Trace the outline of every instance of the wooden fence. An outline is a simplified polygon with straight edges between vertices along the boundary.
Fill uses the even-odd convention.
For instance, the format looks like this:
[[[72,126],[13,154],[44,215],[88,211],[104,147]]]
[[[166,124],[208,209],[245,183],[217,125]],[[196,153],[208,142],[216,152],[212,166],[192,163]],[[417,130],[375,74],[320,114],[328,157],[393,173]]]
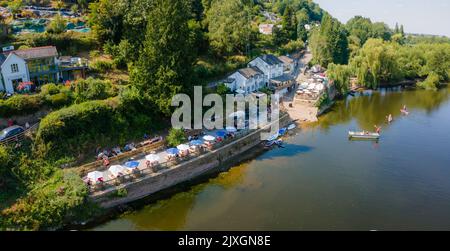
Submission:
[[[116,156],[109,158],[109,160],[111,164],[115,164],[124,160],[141,155],[143,155],[151,153],[152,151],[156,151],[165,147],[166,146],[166,142],[165,140],[161,140],[152,144],[140,147],[128,152],[125,152]],[[75,168],[75,169],[81,176],[85,176],[88,173],[92,171],[101,170],[101,168],[104,168],[103,164],[103,160],[97,160],[97,161],[86,164]]]

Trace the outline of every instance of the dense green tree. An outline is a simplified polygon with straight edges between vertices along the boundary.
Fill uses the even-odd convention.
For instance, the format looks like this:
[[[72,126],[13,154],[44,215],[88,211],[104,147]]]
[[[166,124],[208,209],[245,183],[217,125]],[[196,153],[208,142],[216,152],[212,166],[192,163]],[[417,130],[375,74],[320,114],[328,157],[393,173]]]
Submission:
[[[286,41],[291,40],[296,40],[297,38],[297,29],[298,31],[297,19],[294,13],[294,12],[293,8],[289,5],[285,8],[282,18],[282,30],[284,34]]]
[[[131,71],[130,80],[139,90],[143,97],[155,105],[159,111],[167,115],[170,114],[171,100],[174,95],[181,92],[186,93],[190,93],[192,86],[192,70],[195,57],[194,50],[192,46],[191,35],[188,24],[191,15],[189,2],[176,0],[156,0],[149,14],[145,41],[138,61]]]
[[[334,64],[332,63],[328,65],[327,74],[327,76],[334,81],[335,86],[339,93],[344,95],[348,92],[350,85],[350,79],[353,75],[353,73],[351,69],[348,65],[344,65]]]
[[[98,2],[94,2],[90,3],[89,8],[90,8],[89,21],[93,32],[96,36],[98,40],[102,43],[109,41],[115,43],[119,43],[122,38],[123,32],[123,21],[127,6],[123,0],[99,0]]]
[[[325,14],[322,21],[321,25],[319,29],[314,29],[311,36],[310,43],[314,58],[314,61],[326,67],[329,63],[347,64],[349,56],[348,40],[346,32],[343,26],[339,22],[339,21],[333,18],[329,15]]]
[[[309,24],[309,17],[308,13],[306,9],[303,9],[296,13],[297,23],[297,35],[298,39],[300,39],[305,42],[308,38],[308,32],[305,27],[305,25]]]
[[[175,147],[181,144],[186,142],[186,138],[183,130],[181,129],[177,129],[171,128],[167,137],[167,142],[169,146]]]
[[[208,37],[212,48],[216,54],[223,56],[235,53],[244,53],[247,43],[249,43],[250,31],[248,9],[242,0],[231,0],[225,1],[217,0],[213,0],[211,6],[207,12],[206,18],[208,26]]]
[[[47,32],[56,34],[60,34],[64,32],[65,32],[66,28],[66,19],[65,19],[60,15],[55,15],[54,17],[48,25],[47,28]]]
[[[351,64],[354,69],[357,69],[356,73],[359,83],[369,88],[377,88],[382,83],[388,83],[400,80],[403,78],[403,74],[398,63],[397,52],[399,49],[399,45],[395,43],[386,42],[380,39],[369,39],[354,58],[352,58]]]

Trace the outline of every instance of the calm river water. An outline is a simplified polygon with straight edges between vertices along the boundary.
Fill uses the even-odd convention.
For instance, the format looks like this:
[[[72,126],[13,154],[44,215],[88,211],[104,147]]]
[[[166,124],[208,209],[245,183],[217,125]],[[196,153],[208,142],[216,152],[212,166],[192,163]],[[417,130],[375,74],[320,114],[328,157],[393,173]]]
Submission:
[[[235,167],[205,183],[192,187],[189,191],[179,193],[168,199],[157,202],[98,226],[93,230],[445,230],[450,230],[450,89],[446,88],[437,92],[393,89],[366,93],[340,102],[316,124],[301,130],[286,140],[286,148],[269,151],[253,160]],[[382,137],[379,143],[348,141],[347,130],[356,129],[373,130],[375,124],[383,126]],[[404,103],[410,111],[410,116],[401,116],[400,110]],[[385,121],[390,112],[395,120],[388,126]]]

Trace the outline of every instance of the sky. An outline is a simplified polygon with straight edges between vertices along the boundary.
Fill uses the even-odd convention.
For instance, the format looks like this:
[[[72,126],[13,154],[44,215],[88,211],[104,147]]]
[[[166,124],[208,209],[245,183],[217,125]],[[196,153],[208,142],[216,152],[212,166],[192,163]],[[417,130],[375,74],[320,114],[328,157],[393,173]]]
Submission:
[[[355,15],[359,15],[367,17],[376,22],[381,21],[387,23],[391,28],[395,27],[395,23],[403,24],[406,33],[415,33],[439,35],[444,35],[450,37],[450,0],[312,0],[317,3],[325,10],[342,22],[346,22]]]

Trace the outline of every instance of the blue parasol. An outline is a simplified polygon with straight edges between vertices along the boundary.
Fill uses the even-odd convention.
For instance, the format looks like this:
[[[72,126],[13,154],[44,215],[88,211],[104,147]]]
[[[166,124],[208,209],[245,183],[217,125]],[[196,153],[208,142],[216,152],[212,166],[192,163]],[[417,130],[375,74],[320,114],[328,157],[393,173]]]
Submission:
[[[198,146],[203,144],[203,141],[199,140],[194,140],[190,141],[190,144],[194,146]]]
[[[217,131],[216,134],[218,137],[224,137],[227,133],[224,131]]]
[[[179,150],[176,148],[169,148],[171,149],[167,149],[166,152],[171,155],[175,155],[179,153]]]
[[[139,162],[135,161],[131,161],[127,162],[123,165],[126,166],[128,168],[133,169],[138,167],[139,166]]]

